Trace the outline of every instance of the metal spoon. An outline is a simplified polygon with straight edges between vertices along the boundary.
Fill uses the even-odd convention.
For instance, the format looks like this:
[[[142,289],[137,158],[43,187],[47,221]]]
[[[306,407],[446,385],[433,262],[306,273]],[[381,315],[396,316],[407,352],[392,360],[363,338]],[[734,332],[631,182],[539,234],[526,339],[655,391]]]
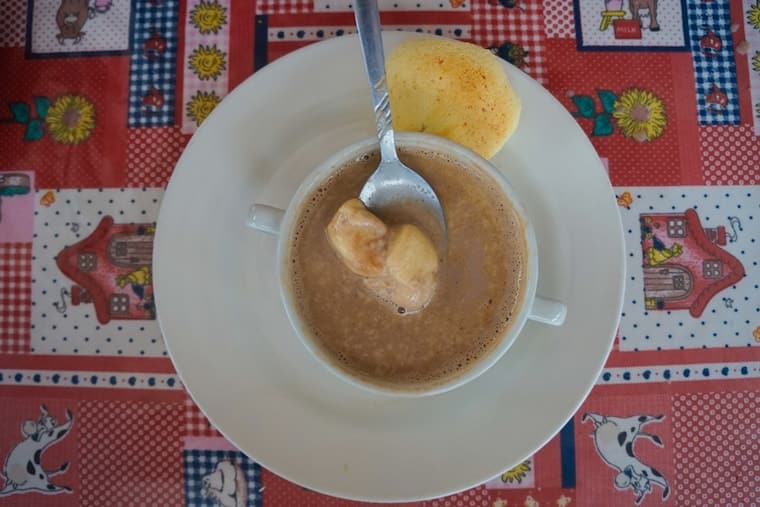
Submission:
[[[381,157],[380,164],[364,185],[359,196],[367,208],[382,215],[384,210],[407,205],[420,205],[434,218],[433,222],[440,227],[440,231],[429,231],[439,235],[445,242],[446,232],[446,224],[440,201],[431,186],[417,173],[399,160],[396,148],[386,80],[380,22],[377,0],[355,0],[354,5],[356,23],[361,43],[365,67],[371,90]]]

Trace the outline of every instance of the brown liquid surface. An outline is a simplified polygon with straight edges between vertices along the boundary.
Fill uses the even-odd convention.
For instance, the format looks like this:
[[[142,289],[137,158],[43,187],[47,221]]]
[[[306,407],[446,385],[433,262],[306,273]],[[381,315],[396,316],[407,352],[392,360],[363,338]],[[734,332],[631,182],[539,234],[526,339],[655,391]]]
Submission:
[[[362,185],[378,165],[378,152],[346,164],[325,181],[305,202],[300,211],[288,256],[290,286],[297,311],[313,339],[336,365],[355,377],[389,387],[412,390],[440,384],[463,374],[498,345],[500,337],[511,324],[511,317],[522,301],[527,270],[527,259],[523,224],[507,199],[490,176],[475,168],[469,168],[438,153],[401,148],[400,158],[424,177],[435,190],[443,206],[448,228],[448,251],[442,251],[436,290],[431,302],[420,312],[410,315],[400,314],[399,309],[376,298],[364,286],[360,277],[350,272],[330,246],[325,229],[331,218],[343,202],[358,195]],[[415,223],[425,229],[424,219],[405,217],[402,221]],[[381,217],[391,224],[402,219],[394,217]]]

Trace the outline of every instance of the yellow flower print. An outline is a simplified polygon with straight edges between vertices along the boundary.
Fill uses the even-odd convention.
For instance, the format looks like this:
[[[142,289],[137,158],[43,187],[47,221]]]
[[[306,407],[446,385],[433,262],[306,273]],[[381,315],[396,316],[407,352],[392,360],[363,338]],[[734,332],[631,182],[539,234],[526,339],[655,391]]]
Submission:
[[[86,140],[90,137],[95,126],[95,107],[91,102],[82,96],[74,95],[64,95],[55,100],[47,112],[46,121],[51,137],[57,142],[65,144],[78,144]]]
[[[226,8],[221,6],[216,0],[202,0],[190,11],[190,22],[199,30],[201,34],[218,33],[222,26],[226,24],[227,20],[226,13]]]
[[[660,136],[663,132],[667,121],[663,104],[661,100],[650,92],[645,90],[633,88],[623,92],[614,105],[613,117],[617,119],[618,125],[623,135],[640,142],[650,141]]]
[[[747,12],[747,21],[749,25],[760,31],[760,0],[756,1],[754,5],[750,6]]]
[[[760,72],[760,51],[756,51],[755,54],[752,59],[752,67],[754,71],[759,72]]]
[[[187,113],[194,122],[199,126],[208,116],[219,103],[222,99],[213,91],[209,92],[197,91],[193,96],[186,106]]]
[[[205,46],[201,45],[193,51],[189,58],[189,68],[194,71],[197,76],[202,80],[212,79],[216,80],[226,67],[225,54],[215,46]]]
[[[753,336],[755,340],[755,341],[760,342],[760,326],[758,326],[754,329],[753,334]]]
[[[520,483],[526,477],[528,472],[531,471],[530,460],[525,460],[513,468],[503,473],[501,477],[502,482],[507,483],[513,483],[511,482]]]

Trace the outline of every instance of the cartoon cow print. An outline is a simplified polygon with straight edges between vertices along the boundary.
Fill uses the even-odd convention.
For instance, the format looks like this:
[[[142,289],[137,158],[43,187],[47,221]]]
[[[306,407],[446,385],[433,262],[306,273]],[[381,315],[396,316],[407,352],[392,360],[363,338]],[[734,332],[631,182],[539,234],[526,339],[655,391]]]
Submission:
[[[61,0],[61,3],[56,14],[56,22],[59,28],[59,32],[56,37],[60,44],[64,45],[64,40],[68,39],[72,39],[74,44],[78,44],[85,34],[82,30],[90,15],[90,8],[88,4],[88,0]]]
[[[44,470],[41,464],[42,455],[48,447],[60,441],[69,433],[74,421],[73,415],[70,410],[66,410],[67,421],[58,426],[56,419],[50,415],[46,406],[41,404],[41,415],[39,421],[27,420],[22,423],[21,430],[24,439],[13,448],[6,458],[2,473],[5,483],[0,493],[0,497],[22,493],[35,492],[50,495],[64,493],[71,493],[71,488],[52,484],[50,478],[63,473],[68,469],[69,463],[65,462],[57,469],[50,471]]]
[[[582,418],[582,423],[591,418],[594,424],[594,430],[592,435],[598,454],[607,465],[618,471],[614,481],[615,487],[619,490],[625,490],[631,488],[636,496],[635,501],[637,505],[641,503],[645,495],[652,492],[652,482],[663,488],[662,499],[666,499],[670,493],[670,488],[664,476],[654,468],[641,462],[635,455],[633,447],[635,440],[641,437],[650,439],[656,446],[663,447],[660,437],[641,431],[642,427],[650,422],[663,420],[664,416],[639,415],[625,418],[608,416],[592,413],[585,413]]]
[[[220,507],[245,507],[247,504],[247,481],[244,472],[238,464],[230,460],[223,460],[218,462],[213,472],[203,477],[201,493],[204,498],[211,498]]]

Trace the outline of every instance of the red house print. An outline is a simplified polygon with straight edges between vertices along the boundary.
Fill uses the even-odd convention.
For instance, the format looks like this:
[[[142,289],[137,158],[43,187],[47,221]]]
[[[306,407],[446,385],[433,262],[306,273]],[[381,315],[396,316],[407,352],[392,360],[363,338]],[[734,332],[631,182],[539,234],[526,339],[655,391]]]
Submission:
[[[737,283],[744,277],[745,271],[740,261],[717,245],[726,245],[726,227],[703,228],[695,210],[689,209],[682,213],[653,213],[640,215],[645,303],[646,310],[671,310],[688,309],[692,317],[699,317],[711,299],[719,292]]]
[[[151,224],[115,224],[112,217],[106,215],[87,238],[62,250],[57,257],[57,264],[60,270],[75,283],[70,291],[73,305],[93,303],[98,321],[103,325],[114,319],[155,319],[151,266],[155,226]]]

